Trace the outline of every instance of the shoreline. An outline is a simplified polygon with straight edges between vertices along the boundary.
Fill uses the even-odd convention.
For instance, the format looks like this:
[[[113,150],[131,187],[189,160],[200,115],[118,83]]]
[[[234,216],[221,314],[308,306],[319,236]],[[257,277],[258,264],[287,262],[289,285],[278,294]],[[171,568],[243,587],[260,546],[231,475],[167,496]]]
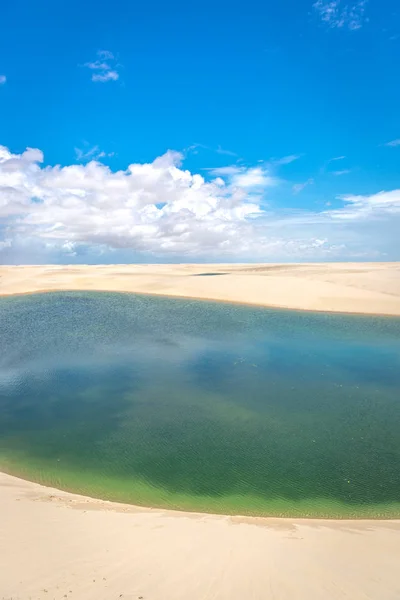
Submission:
[[[347,518],[311,517],[288,517],[247,515],[243,514],[227,514],[176,509],[159,507],[145,506],[103,499],[59,488],[41,483],[0,470],[0,491],[5,479],[11,480],[10,483],[25,484],[32,488],[39,488],[39,493],[53,498],[54,494],[72,501],[92,503],[100,509],[111,510],[117,512],[129,512],[133,513],[142,512],[156,512],[169,514],[173,516],[185,518],[196,517],[200,519],[209,517],[215,519],[232,519],[238,522],[242,522],[258,524],[273,522],[277,524],[298,522],[302,524],[313,524],[317,526],[328,525],[334,526],[342,524],[346,527],[350,524],[356,527],[371,526],[377,524],[398,525],[400,530],[400,518]]]
[[[75,293],[73,292],[83,293],[87,292],[100,293],[133,294],[150,297],[187,300],[193,300],[201,302],[205,302],[227,304],[280,311],[284,311],[304,313],[341,315],[367,317],[394,318],[400,317],[400,310],[399,315],[395,314],[388,314],[384,312],[370,312],[354,311],[301,308],[292,308],[289,306],[283,305],[261,304],[249,301],[244,301],[224,299],[217,299],[212,297],[194,296],[186,296],[174,294],[169,294],[153,292],[122,291],[111,289],[77,288],[71,288],[53,289],[40,289],[32,291],[5,293],[0,292],[0,298],[9,298],[36,295],[58,293]]]
[[[354,600],[387,600],[398,597],[398,556],[400,549],[400,521],[283,519],[221,516],[136,507],[94,500],[87,497],[60,491],[0,473],[0,511],[8,517],[0,521],[0,550],[2,557],[0,588],[4,598],[47,600],[55,598],[76,598],[80,600],[138,599],[149,600],[233,600],[271,598],[282,600],[321,598],[325,600],[341,600],[350,597]]]
[[[317,263],[311,264],[259,265],[188,265],[68,265],[18,266],[0,267],[0,296],[4,297],[37,293],[86,291],[146,294],[161,297],[231,303],[275,309],[321,313],[385,316],[400,317],[400,263]]]
[[[114,509],[123,508],[125,512],[128,510],[135,512],[140,511],[159,511],[183,516],[212,517],[251,521],[298,521],[304,523],[323,523],[327,522],[332,523],[367,523],[371,524],[376,523],[398,523],[400,526],[400,515],[393,517],[392,516],[384,517],[380,515],[376,517],[370,516],[320,516],[316,515],[312,516],[300,516],[272,515],[243,514],[237,513],[204,511],[187,508],[173,508],[166,506],[153,506],[146,504],[139,504],[115,500],[110,500],[86,493],[80,493],[68,488],[59,487],[34,480],[20,473],[16,475],[10,471],[5,470],[3,466],[0,470],[0,477],[5,476],[33,486],[39,486],[45,494],[46,490],[60,494],[76,497],[99,504],[104,504],[109,508]]]

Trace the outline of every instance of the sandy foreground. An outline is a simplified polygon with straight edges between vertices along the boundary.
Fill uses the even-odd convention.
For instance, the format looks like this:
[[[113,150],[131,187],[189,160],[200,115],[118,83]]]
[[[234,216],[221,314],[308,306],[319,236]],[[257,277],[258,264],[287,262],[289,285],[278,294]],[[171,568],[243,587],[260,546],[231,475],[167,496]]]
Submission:
[[[54,290],[101,290],[135,292],[240,302],[266,306],[308,310],[348,312],[371,314],[400,315],[400,263],[354,263],[235,265],[128,265],[20,266],[0,266],[0,294],[6,295],[10,294]]]
[[[184,513],[155,509],[144,509],[100,501],[47,488],[0,473],[0,599],[24,600],[72,598],[94,600],[134,599],[153,600],[368,600],[398,600],[400,596],[399,560],[400,556],[400,521],[341,521],[246,518]]]

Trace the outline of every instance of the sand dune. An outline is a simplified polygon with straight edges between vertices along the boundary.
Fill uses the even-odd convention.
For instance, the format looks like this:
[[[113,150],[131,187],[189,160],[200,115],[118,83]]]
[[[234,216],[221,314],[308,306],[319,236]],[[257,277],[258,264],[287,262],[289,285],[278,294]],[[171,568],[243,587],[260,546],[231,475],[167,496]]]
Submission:
[[[215,265],[133,265],[15,266],[0,267],[0,295],[52,290],[102,290],[135,292],[240,302],[266,306],[308,310],[348,312],[371,314],[400,315],[400,263],[326,263],[322,264]]]
[[[142,599],[147,600],[341,600],[397,600],[400,596],[400,579],[398,575],[398,561],[400,554],[400,521],[327,521],[225,517],[143,509],[99,501],[47,488],[0,473],[0,550],[1,556],[0,597],[9,600],[24,600],[76,598],[86,600]]]

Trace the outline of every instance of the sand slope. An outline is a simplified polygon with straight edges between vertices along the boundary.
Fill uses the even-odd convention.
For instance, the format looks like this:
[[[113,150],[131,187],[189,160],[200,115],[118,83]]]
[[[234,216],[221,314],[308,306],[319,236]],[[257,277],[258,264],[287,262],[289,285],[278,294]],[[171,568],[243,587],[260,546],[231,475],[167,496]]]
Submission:
[[[128,265],[88,266],[84,265],[70,266],[18,266],[0,267],[0,294],[9,294],[51,290],[114,290],[242,302],[260,305],[298,309],[364,313],[373,314],[400,315],[400,263],[325,263],[319,264],[285,265]]]
[[[0,473],[0,598],[24,600],[71,598],[97,600],[129,599],[158,600],[340,600],[397,600],[400,596],[399,560],[400,552],[400,521],[334,521],[251,519],[179,513],[115,505],[50,489]]]

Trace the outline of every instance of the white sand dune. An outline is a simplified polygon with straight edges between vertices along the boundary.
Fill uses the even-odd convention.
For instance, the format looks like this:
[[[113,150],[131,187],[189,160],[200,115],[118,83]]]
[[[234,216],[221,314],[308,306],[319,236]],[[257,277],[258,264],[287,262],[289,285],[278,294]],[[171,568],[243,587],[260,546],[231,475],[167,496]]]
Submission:
[[[104,502],[62,492],[0,473],[0,598],[7,600],[49,600],[66,598],[88,600],[140,599],[155,600],[398,600],[400,596],[399,560],[400,556],[400,521],[347,521],[271,519],[228,517],[144,509]]]
[[[85,265],[67,266],[10,266],[0,267],[0,295],[50,290],[102,290],[134,292],[230,301],[296,309],[363,313],[370,314],[400,315],[400,263],[319,263],[321,264],[215,265],[104,265],[89,266]],[[220,275],[203,275],[208,273],[217,273]]]

